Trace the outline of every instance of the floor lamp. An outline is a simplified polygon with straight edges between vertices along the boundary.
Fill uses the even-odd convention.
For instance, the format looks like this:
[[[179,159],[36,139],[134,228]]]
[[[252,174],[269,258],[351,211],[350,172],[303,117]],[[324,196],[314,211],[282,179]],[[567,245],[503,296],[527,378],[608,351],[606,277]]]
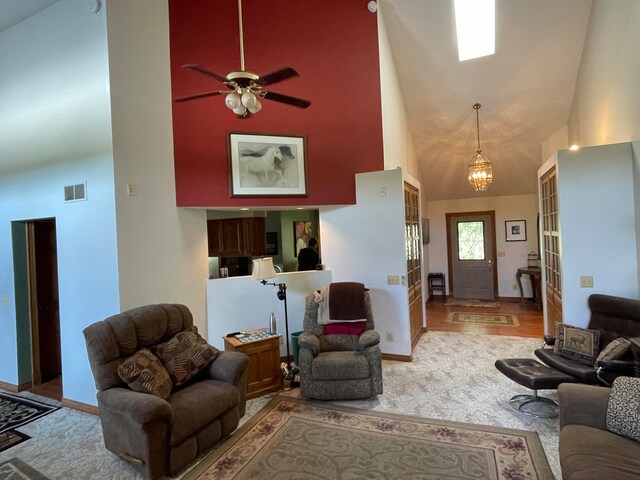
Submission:
[[[284,301],[285,321],[285,339],[287,351],[287,359],[286,363],[289,370],[290,366],[289,334],[288,325],[288,319],[287,296],[286,292],[287,288],[285,283],[267,282],[267,279],[275,278],[277,274],[274,268],[272,257],[267,257],[259,259],[253,259],[253,267],[252,278],[258,281],[264,285],[268,285],[277,286],[279,289],[277,293],[278,300]]]

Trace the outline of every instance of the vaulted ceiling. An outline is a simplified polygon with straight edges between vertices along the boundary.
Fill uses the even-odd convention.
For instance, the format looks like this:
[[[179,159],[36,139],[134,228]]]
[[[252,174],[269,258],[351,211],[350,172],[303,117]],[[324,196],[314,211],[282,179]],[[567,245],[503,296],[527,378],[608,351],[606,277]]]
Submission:
[[[429,200],[461,198],[483,195],[510,195],[536,192],[536,174],[541,162],[541,144],[567,122],[590,14],[592,0],[496,0],[496,55],[458,62],[453,0],[380,0],[413,138],[419,166],[422,191]],[[494,179],[487,192],[474,192],[467,181],[467,165],[476,149],[476,118],[472,105],[480,102],[480,131],[482,151],[493,161]]]
[[[541,144],[567,122],[587,28],[592,0],[496,0],[496,55],[462,62],[458,62],[453,4],[453,0],[379,0],[404,98],[409,126],[413,137],[423,192],[428,200],[535,193],[537,170],[541,163]],[[474,192],[466,180],[466,166],[476,149],[475,112],[471,105],[481,102],[480,129],[482,150],[494,163],[494,181],[487,192]],[[58,0],[0,0],[0,31],[37,13]],[[367,0],[361,0],[365,9]]]

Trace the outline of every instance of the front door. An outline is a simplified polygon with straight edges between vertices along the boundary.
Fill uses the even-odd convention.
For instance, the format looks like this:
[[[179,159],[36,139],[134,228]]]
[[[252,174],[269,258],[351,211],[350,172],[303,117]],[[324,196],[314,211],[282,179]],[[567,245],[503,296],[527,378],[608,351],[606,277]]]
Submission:
[[[448,220],[448,229],[450,260],[453,297],[463,299],[476,299],[493,300],[495,296],[495,288],[496,272],[494,255],[495,243],[494,212],[479,212],[464,214],[447,214]]]

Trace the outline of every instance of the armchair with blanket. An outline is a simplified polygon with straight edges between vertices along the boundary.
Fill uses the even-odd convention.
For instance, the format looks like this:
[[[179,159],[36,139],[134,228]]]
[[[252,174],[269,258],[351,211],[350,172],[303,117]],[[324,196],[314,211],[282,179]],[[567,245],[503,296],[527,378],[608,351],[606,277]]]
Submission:
[[[323,400],[337,400],[369,398],[383,392],[382,383],[381,352],[379,346],[380,336],[375,330],[369,293],[362,284],[353,282],[341,282],[331,284],[320,291],[308,295],[305,300],[304,332],[298,337],[299,351],[300,383],[302,397]]]
[[[178,473],[198,456],[234,430],[245,412],[246,384],[248,358],[243,353],[218,351],[197,334],[191,313],[186,306],[177,304],[161,304],[141,307],[126,311],[90,325],[84,331],[88,354],[97,389],[97,398],[105,445],[107,449],[134,466],[149,480]]]

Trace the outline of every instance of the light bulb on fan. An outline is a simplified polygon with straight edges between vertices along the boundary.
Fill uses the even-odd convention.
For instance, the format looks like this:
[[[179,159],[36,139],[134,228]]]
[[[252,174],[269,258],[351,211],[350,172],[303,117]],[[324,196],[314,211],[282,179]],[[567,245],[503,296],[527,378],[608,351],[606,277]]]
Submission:
[[[261,110],[262,107],[261,102],[256,99],[255,104],[254,102],[253,106],[248,107],[248,109],[250,113],[254,114]]]
[[[241,101],[241,99],[239,95],[235,93],[231,93],[226,96],[225,101],[226,106],[234,111],[241,106],[242,106]]]
[[[244,105],[240,105],[236,108],[232,109],[233,112],[238,115],[241,116],[245,115],[247,111],[247,109]]]
[[[242,94],[241,101],[244,106],[250,109],[256,104],[257,100],[255,94],[250,91],[247,91]]]

